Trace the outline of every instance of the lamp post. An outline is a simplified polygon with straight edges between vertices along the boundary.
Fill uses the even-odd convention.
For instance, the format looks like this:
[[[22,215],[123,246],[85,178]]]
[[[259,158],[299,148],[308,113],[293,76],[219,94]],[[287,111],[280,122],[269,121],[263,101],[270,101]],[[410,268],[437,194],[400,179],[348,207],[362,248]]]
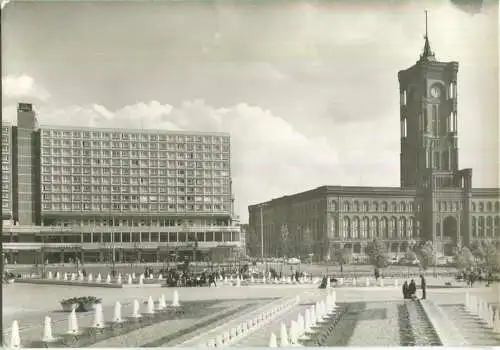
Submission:
[[[414,253],[412,256],[413,258],[415,255],[415,247],[416,241],[412,239],[408,241],[409,247],[411,247],[411,250],[410,251]],[[410,267],[408,264],[408,277],[410,273]]]

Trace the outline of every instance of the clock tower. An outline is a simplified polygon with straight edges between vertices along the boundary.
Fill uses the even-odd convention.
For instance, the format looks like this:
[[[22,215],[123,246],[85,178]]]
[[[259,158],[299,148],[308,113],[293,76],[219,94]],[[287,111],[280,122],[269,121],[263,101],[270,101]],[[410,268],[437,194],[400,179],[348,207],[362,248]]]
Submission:
[[[457,76],[459,65],[457,61],[441,62],[437,60],[429,41],[426,10],[425,16],[426,20],[423,52],[415,64],[409,68],[398,72],[400,95],[401,148],[400,157],[400,183],[402,188],[415,188],[417,192],[417,207],[421,209],[415,214],[420,217],[424,234],[424,239],[439,240],[442,230],[442,223],[439,216],[439,197],[445,193],[463,203],[462,207],[467,207],[465,198],[471,187],[471,169],[459,170],[458,163],[457,124]],[[460,243],[460,220],[457,216],[456,243]]]
[[[457,82],[458,62],[438,62],[431,48],[427,31],[427,12],[426,15],[426,31],[423,52],[415,65],[398,73],[400,92],[401,152],[401,167],[400,171],[401,187],[440,187],[456,187],[455,175],[458,170],[457,125]]]

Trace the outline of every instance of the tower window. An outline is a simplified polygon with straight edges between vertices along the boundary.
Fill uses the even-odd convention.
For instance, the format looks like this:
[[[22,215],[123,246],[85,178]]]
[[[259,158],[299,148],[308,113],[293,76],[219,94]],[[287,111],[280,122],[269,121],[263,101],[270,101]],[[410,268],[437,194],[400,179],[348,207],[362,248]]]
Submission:
[[[440,157],[440,156],[439,152],[434,152],[433,163],[433,168],[435,169],[439,169]]]
[[[435,105],[433,105],[432,108],[432,129],[433,135],[438,135],[439,130],[438,129],[438,107]]]

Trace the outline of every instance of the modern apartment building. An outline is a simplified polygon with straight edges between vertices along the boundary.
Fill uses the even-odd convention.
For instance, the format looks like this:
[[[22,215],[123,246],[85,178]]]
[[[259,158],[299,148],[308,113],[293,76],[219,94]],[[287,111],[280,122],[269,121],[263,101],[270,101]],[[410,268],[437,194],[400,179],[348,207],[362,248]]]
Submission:
[[[350,249],[353,254],[363,255],[368,242],[376,237],[384,241],[392,254],[403,254],[421,241],[433,241],[437,252],[446,255],[451,255],[458,244],[469,245],[474,241],[491,240],[500,243],[500,188],[472,188],[472,169],[459,169],[457,118],[457,86],[458,62],[439,62],[432,51],[426,35],[424,49],[418,61],[411,67],[399,72],[400,99],[401,151],[400,187],[362,187],[326,186],[249,206],[248,249],[251,255],[279,256],[285,254],[306,255],[305,246],[310,246],[316,259],[322,259],[327,256],[333,247]]]
[[[234,219],[231,174],[230,136],[226,133],[186,132],[155,130],[105,129],[38,126],[35,113],[31,105],[20,103],[18,110],[18,126],[5,127],[2,131],[11,136],[9,140],[3,139],[5,169],[12,169],[8,176],[3,177],[3,200],[8,198],[6,189],[11,188],[9,204],[3,204],[4,231],[3,242],[9,260],[33,262],[35,256],[54,262],[76,259],[83,261],[133,261],[137,260],[158,261],[172,259],[173,253],[180,259],[186,257],[198,260],[208,258],[212,249],[240,248],[241,244],[239,228]]]

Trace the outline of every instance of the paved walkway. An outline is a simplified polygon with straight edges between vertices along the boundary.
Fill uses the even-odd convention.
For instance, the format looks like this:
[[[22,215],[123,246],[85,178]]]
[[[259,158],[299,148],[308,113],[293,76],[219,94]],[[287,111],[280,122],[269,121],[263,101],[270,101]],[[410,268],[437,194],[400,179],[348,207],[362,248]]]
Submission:
[[[355,327],[349,340],[348,346],[365,346],[382,347],[400,345],[398,318],[398,311],[397,306],[402,303],[393,303],[375,302],[373,303],[367,303],[365,309],[360,311],[362,314]],[[351,314],[347,314],[346,317],[359,317],[359,315]]]
[[[19,320],[22,338],[29,337],[41,338],[43,318],[47,315],[52,316],[54,323],[54,332],[58,332],[67,327],[67,314],[60,312],[59,302],[63,299],[78,296],[92,295],[103,298],[105,319],[110,319],[115,301],[120,301],[124,307],[121,314],[125,317],[131,313],[131,302],[137,298],[141,303],[151,295],[155,300],[163,293],[168,301],[171,300],[174,289],[154,287],[148,288],[118,289],[58,286],[42,285],[12,284],[3,286],[3,313],[4,335],[9,333],[12,320]],[[320,296],[325,297],[327,292],[314,286],[272,285],[255,285],[257,286],[234,287],[225,286],[221,287],[181,288],[177,288],[181,302],[191,300],[220,300],[235,299],[291,297],[301,293],[307,293],[309,297],[304,297],[302,301],[316,301]],[[353,343],[348,345],[365,345],[376,346],[399,345],[397,331],[394,325],[394,306],[386,306],[386,321],[375,321],[363,318],[353,330]],[[363,301],[373,309],[382,309],[387,301],[401,301],[401,289],[392,287],[371,287],[353,288],[346,287],[337,289],[337,302],[352,302]],[[428,291],[428,299],[435,301],[438,305],[455,304],[463,303],[467,291],[483,298],[491,303],[497,303],[499,299],[495,289],[479,286],[475,288],[432,289]],[[291,319],[296,319],[298,312],[304,312],[304,308],[298,308],[264,329],[255,333],[256,346],[266,346],[271,332],[274,331],[279,337],[279,327],[283,319],[288,327]],[[80,327],[91,325],[93,315],[89,313],[79,316]],[[240,343],[251,345],[244,340]],[[157,328],[155,332],[162,333]]]

